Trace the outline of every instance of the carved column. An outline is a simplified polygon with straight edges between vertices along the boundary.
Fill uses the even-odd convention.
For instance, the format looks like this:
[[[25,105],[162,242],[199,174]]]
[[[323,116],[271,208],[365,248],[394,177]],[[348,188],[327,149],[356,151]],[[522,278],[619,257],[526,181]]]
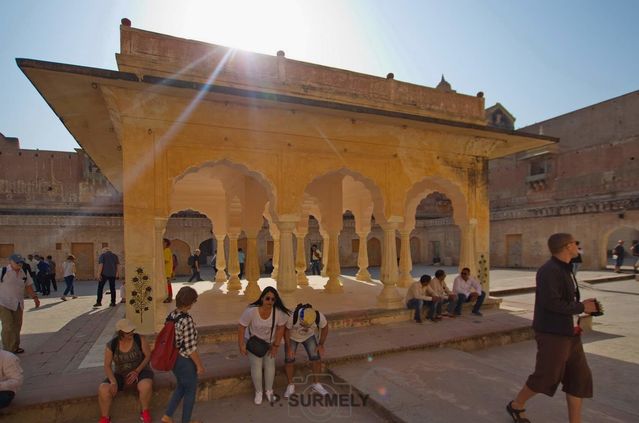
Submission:
[[[396,286],[398,279],[398,273],[396,249],[395,234],[398,224],[394,222],[380,224],[384,233],[382,252],[382,266],[381,281],[384,287],[378,297],[378,301],[379,305],[385,308],[398,308],[402,306],[402,299],[397,290]]]
[[[230,233],[230,231],[228,235],[229,239],[229,261],[228,266],[229,278],[227,287],[229,291],[237,291],[241,290],[242,286],[238,276],[239,274],[239,269],[238,246],[238,242],[239,232]]]
[[[253,230],[245,229],[245,233],[247,237],[247,248],[245,264],[245,271],[248,284],[244,292],[247,301],[250,302],[256,300],[261,292],[258,282],[260,274],[259,262],[257,255],[257,238],[258,230]]]
[[[400,287],[409,287],[413,283],[413,279],[411,273],[412,267],[412,263],[410,245],[410,236],[411,230],[403,229],[400,232],[401,241],[400,262],[400,273],[398,285]]]
[[[216,265],[217,271],[215,277],[215,282],[223,283],[227,280],[226,269],[226,258],[224,242],[225,240],[225,236],[216,236],[216,246],[217,250],[216,257]]]
[[[279,276],[279,268],[280,246],[280,236],[278,232],[278,235],[272,235],[273,239],[273,270],[271,276],[274,280],[277,280]]]
[[[296,272],[297,284],[299,286],[308,286],[309,284],[306,274],[307,265],[305,245],[305,237],[307,232],[302,229],[298,228],[295,232],[296,240],[297,240],[295,268]]]
[[[297,286],[297,282],[295,274],[295,270],[294,255],[292,237],[297,221],[290,217],[280,216],[280,221],[276,222],[280,232],[279,269],[277,283],[277,288],[280,294],[285,301],[285,304],[295,304],[295,293]]]
[[[370,228],[363,232],[357,232],[359,239],[358,264],[359,269],[356,275],[356,280],[371,282],[371,275],[367,269],[369,265],[368,257],[367,244],[367,238]]]
[[[339,259],[339,230],[331,229],[328,236],[329,240],[329,243],[327,263],[327,270],[328,280],[324,288],[327,293],[343,293],[343,287],[339,278],[341,270]]]
[[[321,277],[327,277],[329,246],[330,236],[328,232],[320,227],[319,231],[323,239],[322,248],[322,262]]]

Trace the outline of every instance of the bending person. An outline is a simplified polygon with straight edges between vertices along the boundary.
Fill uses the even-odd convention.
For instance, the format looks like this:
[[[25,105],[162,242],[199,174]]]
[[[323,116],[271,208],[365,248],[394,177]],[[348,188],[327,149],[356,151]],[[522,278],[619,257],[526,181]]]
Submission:
[[[306,351],[308,358],[312,365],[314,383],[311,388],[319,394],[323,396],[329,394],[319,381],[318,375],[321,373],[321,358],[325,353],[324,345],[328,334],[328,327],[326,317],[318,311],[314,310],[310,304],[298,304],[295,310],[286,323],[286,328],[284,336],[285,342],[285,369],[288,381],[288,385],[285,392],[284,397],[289,398],[295,391],[295,384],[293,384],[293,378],[295,358],[298,347],[301,343]]]

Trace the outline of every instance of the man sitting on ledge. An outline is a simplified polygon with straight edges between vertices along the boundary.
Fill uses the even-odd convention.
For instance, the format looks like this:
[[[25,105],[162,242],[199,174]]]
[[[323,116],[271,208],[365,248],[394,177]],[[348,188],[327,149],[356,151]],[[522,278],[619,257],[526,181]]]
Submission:
[[[414,282],[408,289],[405,297],[405,301],[407,308],[414,309],[414,320],[418,323],[422,323],[422,310],[425,302],[429,302],[431,306],[429,310],[428,317],[431,320],[436,321],[434,317],[437,306],[434,302],[433,298],[427,295],[426,292],[428,285],[431,281],[431,276],[426,274],[421,276],[420,281]]]
[[[486,293],[482,291],[481,286],[478,280],[470,275],[470,269],[466,267],[461,270],[460,275],[455,278],[453,285],[453,291],[458,297],[455,309],[455,315],[460,316],[461,314],[462,305],[467,302],[475,301],[472,311],[473,315],[482,316],[480,309],[484,301]]]

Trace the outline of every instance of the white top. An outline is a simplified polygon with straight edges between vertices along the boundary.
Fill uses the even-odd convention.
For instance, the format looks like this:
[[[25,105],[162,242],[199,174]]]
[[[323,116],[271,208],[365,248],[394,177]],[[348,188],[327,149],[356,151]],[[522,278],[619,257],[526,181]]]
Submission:
[[[68,260],[63,262],[63,277],[71,276],[75,276],[76,269],[75,264],[75,262]]]
[[[0,350],[0,391],[10,391],[17,392],[23,384],[23,371],[20,365],[20,360],[13,354],[7,351]]]
[[[289,317],[286,323],[286,327],[290,332],[290,339],[291,339],[297,342],[304,342],[312,336],[319,337],[319,330],[327,326],[327,319],[321,312],[317,311],[320,317],[319,320],[319,329],[317,324],[313,323],[310,327],[306,327],[301,324],[301,318],[298,319],[294,326],[293,323],[294,318],[293,314]]]
[[[418,282],[413,282],[406,292],[405,301],[406,304],[412,299],[417,299],[427,301],[432,301],[432,297],[427,295],[427,285],[422,287],[421,281],[416,281]]]
[[[459,294],[463,294],[468,297],[472,292],[476,292],[479,295],[481,295],[482,291],[480,282],[472,276],[469,276],[466,282],[460,275],[455,278],[453,285],[453,292]]]
[[[18,272],[12,269],[10,265],[6,266],[7,270],[2,282],[0,284],[0,305],[15,312],[19,307],[24,309],[24,303],[25,287],[34,285],[33,284],[31,277],[20,268]]]
[[[262,319],[259,313],[259,307],[255,306],[248,306],[242,314],[238,323],[250,330],[245,331],[245,338],[248,339],[252,334],[268,342],[272,342],[272,337],[274,337],[278,326],[284,326],[288,320],[288,315],[278,309],[274,308],[275,312],[275,322],[271,338],[272,312],[266,319]]]

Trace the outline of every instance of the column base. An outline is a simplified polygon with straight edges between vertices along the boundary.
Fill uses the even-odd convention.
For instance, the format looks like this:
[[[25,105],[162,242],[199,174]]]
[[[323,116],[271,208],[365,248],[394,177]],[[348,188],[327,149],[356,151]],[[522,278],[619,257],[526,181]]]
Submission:
[[[324,287],[324,291],[331,294],[335,293],[336,294],[343,293],[344,290],[342,285],[339,279],[339,277],[329,277],[328,281]]]
[[[259,286],[256,281],[249,281],[247,286],[244,291],[244,295],[249,303],[251,303],[258,299],[261,293],[261,290]]]
[[[227,278],[227,276],[224,270],[222,269],[218,269],[215,276],[215,282],[221,283],[226,282]]]
[[[380,307],[388,309],[400,308],[405,307],[403,299],[400,295],[395,286],[391,286],[385,285],[380,293],[377,298],[377,302]]]
[[[239,278],[238,275],[231,275],[231,276],[228,281],[227,287],[229,291],[238,291],[242,289],[242,286]]]
[[[296,276],[298,286],[309,286],[309,283],[308,278],[304,272],[298,272]]]
[[[364,269],[360,269],[355,276],[356,280],[368,282],[371,282],[372,280],[371,276],[369,272],[365,267]]]

